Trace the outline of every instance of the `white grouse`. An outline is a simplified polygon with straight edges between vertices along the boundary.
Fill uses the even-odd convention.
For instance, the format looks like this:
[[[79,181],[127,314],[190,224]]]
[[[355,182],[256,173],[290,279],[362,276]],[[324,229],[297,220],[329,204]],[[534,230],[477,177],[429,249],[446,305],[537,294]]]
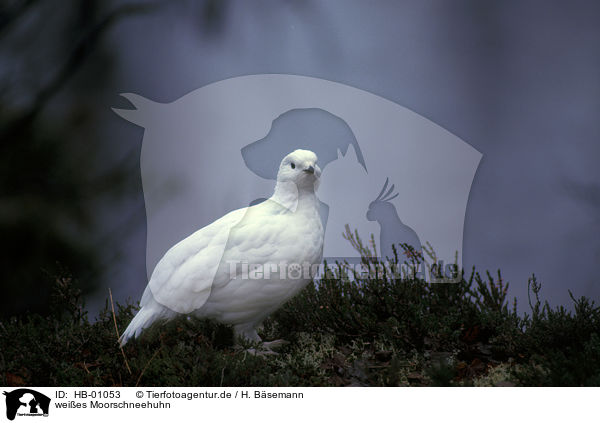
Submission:
[[[309,150],[296,150],[285,157],[280,164],[275,190],[271,198],[257,205],[233,211],[189,236],[172,247],[157,264],[141,299],[141,308],[120,338],[121,346],[157,320],[169,319],[178,315],[191,313],[232,325],[236,334],[252,341],[261,341],[255,329],[268,316],[310,282],[312,278],[307,269],[322,261],[323,229],[318,211],[318,201],[315,194],[321,172],[316,164],[317,156]]]

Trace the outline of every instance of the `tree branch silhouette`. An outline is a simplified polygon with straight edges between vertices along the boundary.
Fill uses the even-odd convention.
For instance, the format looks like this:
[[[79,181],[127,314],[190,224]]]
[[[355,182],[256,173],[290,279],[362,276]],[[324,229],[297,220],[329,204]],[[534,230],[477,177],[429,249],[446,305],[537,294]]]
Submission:
[[[4,7],[0,12],[0,36],[4,35],[11,25],[15,24],[31,7],[37,4],[40,0],[24,0],[15,6],[11,7]]]
[[[38,91],[30,107],[15,118],[6,123],[4,132],[7,138],[18,133],[32,123],[50,100],[57,94],[82,66],[101,41],[103,36],[116,24],[126,17],[152,12],[165,3],[161,1],[151,3],[130,4],[119,7],[107,14],[88,30],[85,33],[73,48],[63,64],[56,73],[44,87]],[[11,23],[6,19],[17,19],[26,9],[32,6],[37,0],[24,1],[19,10],[13,12],[11,17],[5,17],[4,22],[0,16],[0,31]]]

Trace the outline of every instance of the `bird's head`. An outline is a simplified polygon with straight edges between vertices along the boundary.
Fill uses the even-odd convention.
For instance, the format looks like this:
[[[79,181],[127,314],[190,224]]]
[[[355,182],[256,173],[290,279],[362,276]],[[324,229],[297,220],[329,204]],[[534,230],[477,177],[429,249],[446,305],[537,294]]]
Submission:
[[[370,203],[366,216],[367,220],[372,221],[379,221],[383,220],[385,216],[390,216],[390,214],[396,214],[396,210],[394,205],[390,202],[400,194],[398,193],[394,193],[395,184],[388,188],[389,178],[386,178],[383,188],[375,200]]]
[[[298,188],[315,187],[319,180],[321,174],[321,170],[317,164],[317,157],[315,153],[311,151],[298,149],[284,157],[280,165],[277,177],[278,182],[294,182]]]

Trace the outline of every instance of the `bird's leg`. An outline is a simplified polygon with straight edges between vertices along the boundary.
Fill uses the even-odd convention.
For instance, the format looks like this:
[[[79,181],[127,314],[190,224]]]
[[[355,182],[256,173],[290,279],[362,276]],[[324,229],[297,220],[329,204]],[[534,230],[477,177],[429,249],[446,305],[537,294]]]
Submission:
[[[281,339],[277,339],[279,340],[275,340],[267,342],[263,342],[261,345],[267,349],[271,350],[279,348],[290,343],[288,341]]]
[[[262,342],[262,340],[258,334],[254,326],[252,325],[235,325],[234,328],[234,333],[237,339],[241,338],[241,339],[256,343]]]
[[[238,326],[234,326],[234,332],[238,340],[249,341],[254,344],[258,344],[256,348],[252,347],[245,350],[255,355],[277,355],[278,353],[272,350],[278,348],[288,343],[286,340],[276,340],[268,342],[263,342],[257,332],[254,326],[246,325],[240,325]]]
[[[245,351],[254,355],[259,355],[260,351],[258,346],[262,341],[253,325],[234,325],[234,331],[235,341],[238,348],[244,349]]]

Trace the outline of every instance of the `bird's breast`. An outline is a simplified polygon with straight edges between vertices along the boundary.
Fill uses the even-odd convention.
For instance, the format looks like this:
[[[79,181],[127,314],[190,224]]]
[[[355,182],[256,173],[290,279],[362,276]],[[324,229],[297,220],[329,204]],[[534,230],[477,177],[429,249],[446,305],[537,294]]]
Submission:
[[[232,231],[230,242],[220,267],[209,299],[204,310],[207,314],[228,323],[236,324],[245,320],[260,319],[277,308],[296,294],[311,281],[322,258],[323,242],[323,229],[319,215],[315,213],[293,213],[271,216],[267,219],[254,219]]]

